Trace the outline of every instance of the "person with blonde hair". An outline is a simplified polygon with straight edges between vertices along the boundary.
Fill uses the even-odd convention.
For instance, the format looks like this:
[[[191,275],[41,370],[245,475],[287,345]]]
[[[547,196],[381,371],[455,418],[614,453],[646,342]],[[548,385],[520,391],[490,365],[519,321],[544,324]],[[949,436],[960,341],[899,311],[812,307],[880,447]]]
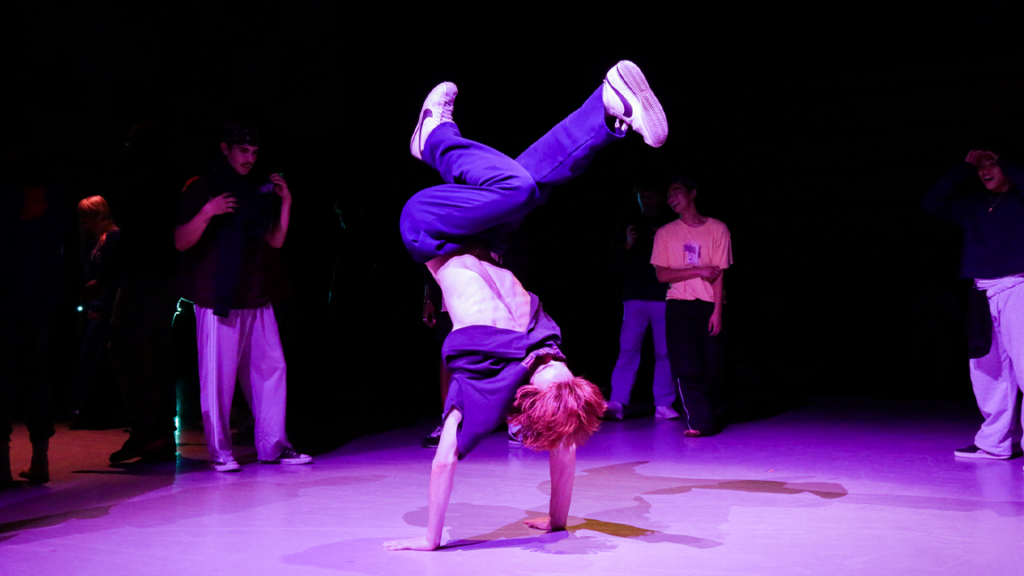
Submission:
[[[97,429],[120,425],[117,414],[121,411],[112,400],[117,400],[107,349],[110,319],[120,282],[112,264],[116,254],[121,232],[112,217],[110,208],[104,196],[95,195],[80,200],[77,209],[82,241],[84,284],[81,290],[80,305],[84,318],[82,337],[79,349],[78,364],[72,388],[71,408],[75,416],[71,424],[72,428]]]
[[[504,251],[506,238],[531,210],[544,202],[552,188],[580,174],[604,146],[624,136],[630,126],[651,146],[660,146],[667,136],[667,120],[642,73],[633,62],[621,61],[608,72],[602,85],[576,110],[514,160],[489,147],[463,137],[451,117],[457,86],[447,81],[434,88],[425,101],[410,144],[412,155],[437,169],[446,183],[416,193],[403,208],[400,226],[407,249],[418,262],[425,263],[440,286],[454,328],[443,345],[442,356],[453,373],[443,412],[443,426],[430,477],[427,532],[421,537],[384,543],[387,550],[433,550],[439,547],[456,465],[505,418],[527,448],[549,451],[552,487],[549,516],[525,521],[528,526],[545,531],[565,530],[571,499],[577,449],[597,430],[606,405],[598,388],[569,370],[559,346],[561,338],[557,324],[544,312],[538,297],[526,291],[515,276],[499,265],[497,255]]]
[[[109,205],[103,197],[98,195],[94,195],[83,199],[78,203],[78,210],[79,220],[85,230],[90,232],[98,238],[98,244],[102,243],[104,237],[108,232],[117,228],[111,216]]]

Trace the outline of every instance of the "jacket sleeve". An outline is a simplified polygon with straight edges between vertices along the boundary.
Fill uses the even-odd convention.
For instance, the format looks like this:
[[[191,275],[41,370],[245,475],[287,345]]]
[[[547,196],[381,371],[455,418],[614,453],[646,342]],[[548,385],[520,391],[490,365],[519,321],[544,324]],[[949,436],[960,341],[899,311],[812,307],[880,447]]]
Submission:
[[[971,205],[971,199],[966,189],[970,178],[974,173],[973,167],[966,163],[961,163],[932,186],[925,196],[922,203],[924,209],[939,217],[956,224],[964,225]]]

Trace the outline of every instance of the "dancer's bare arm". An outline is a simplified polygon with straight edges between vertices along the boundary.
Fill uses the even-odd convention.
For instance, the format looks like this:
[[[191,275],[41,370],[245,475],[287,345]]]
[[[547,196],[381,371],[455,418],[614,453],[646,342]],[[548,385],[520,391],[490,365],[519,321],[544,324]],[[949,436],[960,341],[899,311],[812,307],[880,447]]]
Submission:
[[[457,434],[458,426],[462,419],[462,415],[457,409],[453,409],[445,420],[437,451],[432,466],[428,497],[428,523],[425,537],[385,542],[384,547],[388,550],[414,550],[431,551],[439,547],[444,525],[444,518],[451,495],[455,470],[458,461],[457,454]]]
[[[551,481],[551,493],[548,517],[535,518],[524,521],[527,526],[541,530],[550,531],[565,530],[571,501],[575,471],[576,455],[576,449],[575,445],[557,447],[549,453]]]

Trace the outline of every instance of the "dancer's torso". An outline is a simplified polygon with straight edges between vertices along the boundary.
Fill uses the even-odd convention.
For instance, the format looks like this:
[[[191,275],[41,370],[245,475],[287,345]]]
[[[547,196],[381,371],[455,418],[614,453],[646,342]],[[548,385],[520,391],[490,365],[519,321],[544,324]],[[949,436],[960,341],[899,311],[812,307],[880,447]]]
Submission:
[[[530,318],[530,295],[511,272],[494,264],[482,260],[471,254],[463,254],[449,258],[444,262],[432,261],[427,264],[442,290],[445,304],[453,324],[453,330],[468,326],[481,325],[526,332]]]

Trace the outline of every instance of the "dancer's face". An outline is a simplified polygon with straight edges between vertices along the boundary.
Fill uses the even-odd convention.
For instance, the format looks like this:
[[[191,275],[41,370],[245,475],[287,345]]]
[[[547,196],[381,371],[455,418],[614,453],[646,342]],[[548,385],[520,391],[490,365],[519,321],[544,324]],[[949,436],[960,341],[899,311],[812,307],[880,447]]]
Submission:
[[[996,160],[989,156],[987,156],[976,164],[979,177],[984,185],[989,191],[996,192],[1004,192],[1009,188],[1010,182],[1004,175]]]
[[[239,174],[244,176],[248,174],[256,160],[260,147],[243,144],[237,144],[230,146],[222,141],[221,149],[228,162],[235,170]]]
[[[544,389],[552,383],[565,381],[573,379],[573,375],[569,370],[564,362],[549,359],[551,358],[546,356],[547,360],[536,369],[529,383],[540,389]],[[538,362],[545,360],[539,359]]]
[[[696,194],[696,190],[689,190],[685,185],[678,183],[672,183],[669,188],[667,195],[667,202],[674,212],[681,215],[690,209],[692,205]]]

